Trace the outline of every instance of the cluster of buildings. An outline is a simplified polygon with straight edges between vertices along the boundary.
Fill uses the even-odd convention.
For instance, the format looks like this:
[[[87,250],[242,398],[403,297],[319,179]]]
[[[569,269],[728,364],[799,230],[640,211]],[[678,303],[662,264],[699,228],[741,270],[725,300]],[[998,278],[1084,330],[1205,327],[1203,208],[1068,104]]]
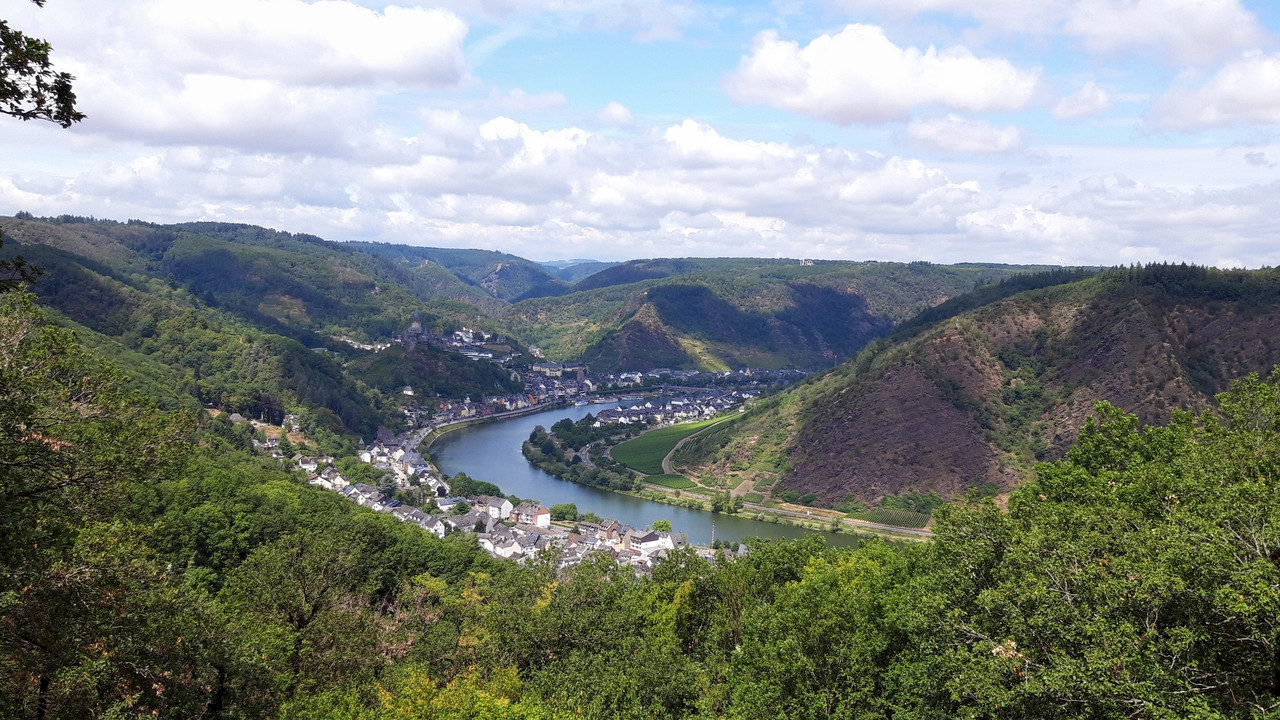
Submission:
[[[391,343],[403,345],[410,350],[419,343],[430,344],[460,353],[474,360],[488,360],[505,363],[519,357],[520,353],[512,353],[495,358],[493,346],[507,346],[508,340],[505,336],[495,335],[482,331],[464,327],[448,335],[437,335],[423,329],[420,314],[416,311],[412,313],[409,327],[401,335],[392,335]]]
[[[655,404],[651,401],[603,410],[596,414],[596,427],[611,424],[629,425],[641,423],[651,425],[709,418],[723,411],[739,405],[756,395],[754,393],[742,391],[708,392],[701,397],[691,398],[686,397],[671,399],[664,403]]]
[[[407,488],[415,485],[426,488],[434,497],[444,497],[449,494],[450,488],[443,478],[415,449],[422,438],[418,435],[411,435],[406,438],[377,439],[372,445],[360,444],[357,455],[361,461],[371,465],[377,470],[395,475],[397,487]]]
[[[297,455],[292,461],[308,474],[311,484],[339,493],[361,506],[415,525],[439,537],[458,532],[475,534],[479,546],[493,557],[519,560],[531,558],[544,551],[556,552],[561,568],[575,565],[593,553],[602,553],[641,572],[650,571],[667,553],[684,543],[670,533],[634,529],[612,520],[599,523],[579,522],[572,528],[552,524],[549,509],[533,501],[514,504],[506,498],[484,495],[464,498],[441,496],[433,500],[434,507],[427,510],[405,504],[364,483],[349,483],[334,467],[332,457],[313,457]],[[390,459],[397,453],[379,445],[362,450],[361,458],[378,466],[406,461]],[[447,494],[448,486],[428,473],[425,482],[439,482],[431,488]]]

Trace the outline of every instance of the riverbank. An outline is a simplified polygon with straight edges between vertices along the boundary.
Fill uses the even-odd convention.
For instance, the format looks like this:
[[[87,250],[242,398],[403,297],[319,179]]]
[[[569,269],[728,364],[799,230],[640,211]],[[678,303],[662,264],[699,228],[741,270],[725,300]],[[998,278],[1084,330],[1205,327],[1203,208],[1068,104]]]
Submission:
[[[644,490],[636,491],[609,490],[616,493],[650,501],[706,512],[712,514],[829,533],[858,535],[869,534],[888,539],[921,541],[933,537],[929,530],[898,527],[830,515],[814,514],[812,510],[801,511],[782,508],[771,508],[760,504],[744,503],[743,511],[735,513],[716,513],[711,508],[712,500],[694,490],[673,490],[647,483]],[[687,495],[698,495],[697,500]]]
[[[463,428],[496,421],[516,418],[528,415],[574,407],[573,403],[565,402],[550,404],[536,405],[520,409],[471,418],[467,418],[436,427],[426,434],[418,444],[419,452],[428,451],[436,440],[449,433]]]

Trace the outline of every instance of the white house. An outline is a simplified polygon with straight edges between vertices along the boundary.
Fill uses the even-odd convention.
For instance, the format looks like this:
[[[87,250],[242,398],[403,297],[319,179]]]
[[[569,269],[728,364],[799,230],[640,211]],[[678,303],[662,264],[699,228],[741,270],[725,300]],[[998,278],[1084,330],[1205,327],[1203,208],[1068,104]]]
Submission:
[[[482,510],[487,512],[496,520],[500,520],[509,518],[514,508],[511,502],[505,498],[486,495],[481,495],[472,499],[472,507],[478,510]]]

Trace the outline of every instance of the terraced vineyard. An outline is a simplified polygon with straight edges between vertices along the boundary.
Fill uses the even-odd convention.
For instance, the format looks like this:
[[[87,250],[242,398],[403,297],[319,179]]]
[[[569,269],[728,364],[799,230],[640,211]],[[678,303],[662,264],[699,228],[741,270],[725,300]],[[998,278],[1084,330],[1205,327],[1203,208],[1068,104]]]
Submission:
[[[866,510],[850,512],[847,514],[849,518],[882,524],[911,528],[924,528],[931,519],[931,515],[904,510],[898,510],[879,508],[871,508]]]

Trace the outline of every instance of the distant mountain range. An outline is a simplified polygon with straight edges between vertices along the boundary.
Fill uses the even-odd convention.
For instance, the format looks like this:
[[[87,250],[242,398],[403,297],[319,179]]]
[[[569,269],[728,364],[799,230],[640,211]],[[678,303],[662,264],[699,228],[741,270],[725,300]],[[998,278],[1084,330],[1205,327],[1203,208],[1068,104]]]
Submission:
[[[596,372],[664,367],[717,370],[740,366],[821,368],[836,364],[911,316],[983,284],[1029,270],[1015,266],[826,262],[742,259],[664,259],[613,263],[566,261],[548,266],[502,252],[332,241],[241,224],[204,222],[161,225],[138,221],[123,223],[68,216],[40,219],[25,215],[0,219],[7,255],[20,253],[49,272],[33,288],[44,304],[81,329],[87,341],[118,360],[139,384],[171,404],[189,399],[250,414],[297,401],[325,410],[333,429],[364,432],[387,416],[373,390],[390,391],[392,383],[414,384],[443,393],[482,395],[511,388],[504,373],[476,373],[470,362],[450,354],[374,360],[356,346],[385,340],[408,325],[410,313],[419,312],[426,327],[443,332],[467,325],[510,337],[520,350],[536,344],[552,359],[587,361]]]

